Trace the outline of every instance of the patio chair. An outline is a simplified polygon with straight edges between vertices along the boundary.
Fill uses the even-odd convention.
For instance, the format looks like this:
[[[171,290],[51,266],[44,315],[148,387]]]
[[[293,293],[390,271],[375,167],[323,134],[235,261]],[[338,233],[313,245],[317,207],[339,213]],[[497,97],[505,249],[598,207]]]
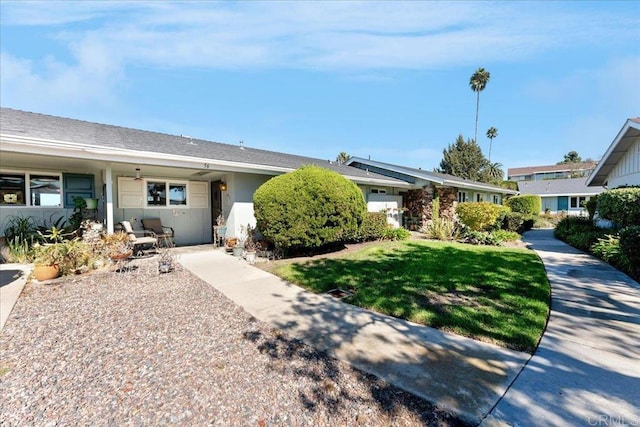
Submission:
[[[120,223],[124,231],[129,237],[134,248],[134,255],[138,255],[148,250],[157,250],[158,246],[158,238],[148,235],[148,232],[142,230],[143,235],[139,237],[136,233],[140,234],[140,232],[134,231],[129,221],[121,221]],[[144,248],[150,246],[150,248],[146,249]]]
[[[164,246],[174,246],[174,229],[171,227],[163,226],[159,218],[149,218],[145,219],[142,219],[143,230],[150,232],[152,236],[156,237]]]

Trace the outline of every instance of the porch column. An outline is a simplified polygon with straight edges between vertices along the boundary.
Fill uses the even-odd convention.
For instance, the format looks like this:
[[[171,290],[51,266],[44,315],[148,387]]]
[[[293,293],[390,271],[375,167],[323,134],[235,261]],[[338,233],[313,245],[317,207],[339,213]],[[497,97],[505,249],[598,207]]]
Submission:
[[[114,231],[113,199],[112,171],[111,165],[107,163],[105,170],[105,196],[104,194],[105,199],[106,219],[107,233],[112,234]]]

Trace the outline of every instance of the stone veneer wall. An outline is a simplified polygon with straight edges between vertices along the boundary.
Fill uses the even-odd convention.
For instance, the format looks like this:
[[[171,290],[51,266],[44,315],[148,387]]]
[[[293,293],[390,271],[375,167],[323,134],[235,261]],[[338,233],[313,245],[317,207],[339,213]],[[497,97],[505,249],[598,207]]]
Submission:
[[[439,198],[439,205],[440,207],[439,212],[441,218],[445,218],[452,221],[455,217],[455,212],[457,204],[457,189],[450,187],[445,187],[443,188],[438,188]]]
[[[416,217],[420,220],[418,226],[420,227],[428,221],[432,219],[432,202],[437,191],[439,202],[439,217],[452,220],[455,216],[455,210],[457,203],[457,190],[451,187],[441,188],[437,188],[434,186],[427,186],[426,188],[410,190],[407,193],[406,202],[407,214],[411,217]]]

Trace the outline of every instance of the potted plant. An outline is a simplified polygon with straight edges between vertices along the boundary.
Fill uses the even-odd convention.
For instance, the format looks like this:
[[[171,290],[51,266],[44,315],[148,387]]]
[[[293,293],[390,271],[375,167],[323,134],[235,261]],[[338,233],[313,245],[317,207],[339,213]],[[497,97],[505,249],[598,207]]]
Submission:
[[[249,223],[246,228],[246,235],[244,245],[245,253],[245,257],[246,261],[250,264],[254,264],[256,260],[256,245],[254,235],[254,227],[253,229]]]
[[[132,255],[133,251],[130,238],[126,233],[120,232],[109,234],[104,234],[102,238],[105,248],[107,256],[115,261],[125,259]]]
[[[236,242],[232,249],[232,251],[233,255],[237,257],[241,257],[244,251],[244,239],[240,237],[236,239]]]
[[[158,269],[159,273],[168,273],[174,270],[174,258],[170,248],[163,248],[160,252],[158,259]]]
[[[33,248],[33,259],[34,265],[33,276],[39,281],[50,280],[58,277],[60,273],[60,264],[64,259],[64,245],[60,243],[55,243],[51,244],[36,244]]]

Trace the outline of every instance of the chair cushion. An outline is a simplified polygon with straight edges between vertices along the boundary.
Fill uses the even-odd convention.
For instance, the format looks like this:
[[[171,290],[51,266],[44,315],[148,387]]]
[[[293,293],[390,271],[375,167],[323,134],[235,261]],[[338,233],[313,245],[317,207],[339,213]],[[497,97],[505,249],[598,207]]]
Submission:
[[[143,224],[143,228],[147,230],[151,230],[155,233],[159,235],[161,235],[165,234],[160,219],[156,218],[152,218],[154,219],[144,219],[142,220]]]
[[[131,225],[129,221],[121,221],[122,227],[123,225],[124,231],[128,234],[134,233]]]

